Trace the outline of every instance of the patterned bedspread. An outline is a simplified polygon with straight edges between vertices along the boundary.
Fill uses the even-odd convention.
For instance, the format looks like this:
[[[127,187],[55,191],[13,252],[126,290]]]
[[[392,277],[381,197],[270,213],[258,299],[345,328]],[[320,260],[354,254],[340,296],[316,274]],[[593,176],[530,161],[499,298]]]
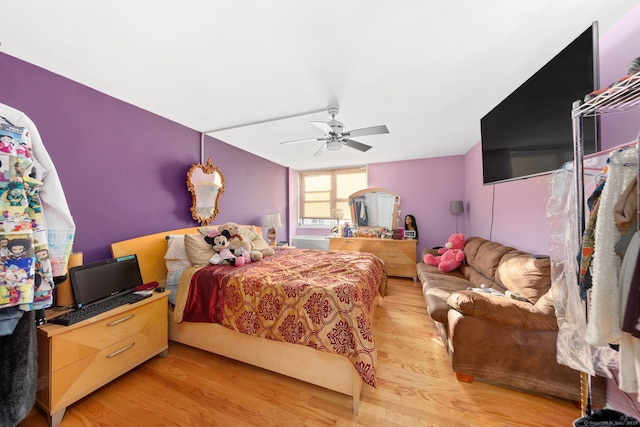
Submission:
[[[385,288],[387,278],[385,264],[372,254],[351,252],[329,252],[317,250],[278,248],[275,255],[243,267],[211,266],[195,271],[191,279],[182,317],[183,321],[215,321],[232,330],[268,339],[310,346],[318,350],[339,354],[349,358],[364,381],[375,387],[377,351],[374,343],[371,322],[372,306],[380,288]]]

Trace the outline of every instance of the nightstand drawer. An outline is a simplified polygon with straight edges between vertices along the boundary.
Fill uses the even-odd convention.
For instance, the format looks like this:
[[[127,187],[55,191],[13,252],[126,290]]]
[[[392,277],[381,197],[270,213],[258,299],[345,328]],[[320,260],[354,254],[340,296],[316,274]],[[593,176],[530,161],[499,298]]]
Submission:
[[[51,337],[51,351],[54,356],[51,361],[51,371],[56,371],[78,360],[96,353],[119,342],[125,338],[133,335],[156,324],[166,323],[166,317],[167,303],[166,299],[162,298],[148,304],[141,305],[137,307],[129,305],[125,307],[119,307],[112,311],[117,313],[107,317],[98,316],[96,321],[91,323],[91,319],[74,325],[60,328],[67,328],[68,331]]]
[[[50,407],[52,414],[74,402],[101,386],[106,384],[139,364],[159,353],[167,348],[168,336],[167,326],[158,324],[140,331],[118,342],[112,344],[96,353],[92,354],[51,373]]]

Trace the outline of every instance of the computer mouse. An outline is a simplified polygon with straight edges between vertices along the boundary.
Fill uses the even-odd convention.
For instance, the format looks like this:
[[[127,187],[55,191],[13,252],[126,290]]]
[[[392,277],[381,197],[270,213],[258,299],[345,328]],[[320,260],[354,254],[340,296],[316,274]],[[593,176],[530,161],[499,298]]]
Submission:
[[[161,286],[159,286],[155,288],[155,292],[161,293],[165,291],[165,288]]]

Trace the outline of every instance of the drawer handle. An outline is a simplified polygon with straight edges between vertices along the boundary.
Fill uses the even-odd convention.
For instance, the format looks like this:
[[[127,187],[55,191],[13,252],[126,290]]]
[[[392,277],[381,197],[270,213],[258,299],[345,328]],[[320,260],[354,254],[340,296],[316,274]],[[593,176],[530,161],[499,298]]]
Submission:
[[[110,354],[105,357],[110,358],[111,358],[116,356],[130,349],[135,346],[135,342],[134,342],[123,348],[114,352],[115,353]]]
[[[130,314],[130,315],[118,320],[108,323],[107,326],[113,326],[128,320],[134,317],[136,315],[134,314]]]
[[[389,253],[388,256],[391,257],[397,257],[397,254],[391,253]]]

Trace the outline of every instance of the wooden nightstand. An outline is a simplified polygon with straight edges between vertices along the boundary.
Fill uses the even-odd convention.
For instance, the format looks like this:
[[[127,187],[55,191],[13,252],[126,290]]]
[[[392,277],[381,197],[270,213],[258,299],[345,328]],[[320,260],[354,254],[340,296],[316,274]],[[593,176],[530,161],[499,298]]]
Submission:
[[[168,347],[167,298],[170,292],[155,293],[150,297],[137,303],[122,306],[70,326],[47,324],[38,328],[37,333],[39,370],[38,375],[38,389],[36,395],[37,404],[44,409],[48,416],[49,426],[55,426],[61,422],[67,406],[73,403],[154,356],[158,354],[165,358]]]

